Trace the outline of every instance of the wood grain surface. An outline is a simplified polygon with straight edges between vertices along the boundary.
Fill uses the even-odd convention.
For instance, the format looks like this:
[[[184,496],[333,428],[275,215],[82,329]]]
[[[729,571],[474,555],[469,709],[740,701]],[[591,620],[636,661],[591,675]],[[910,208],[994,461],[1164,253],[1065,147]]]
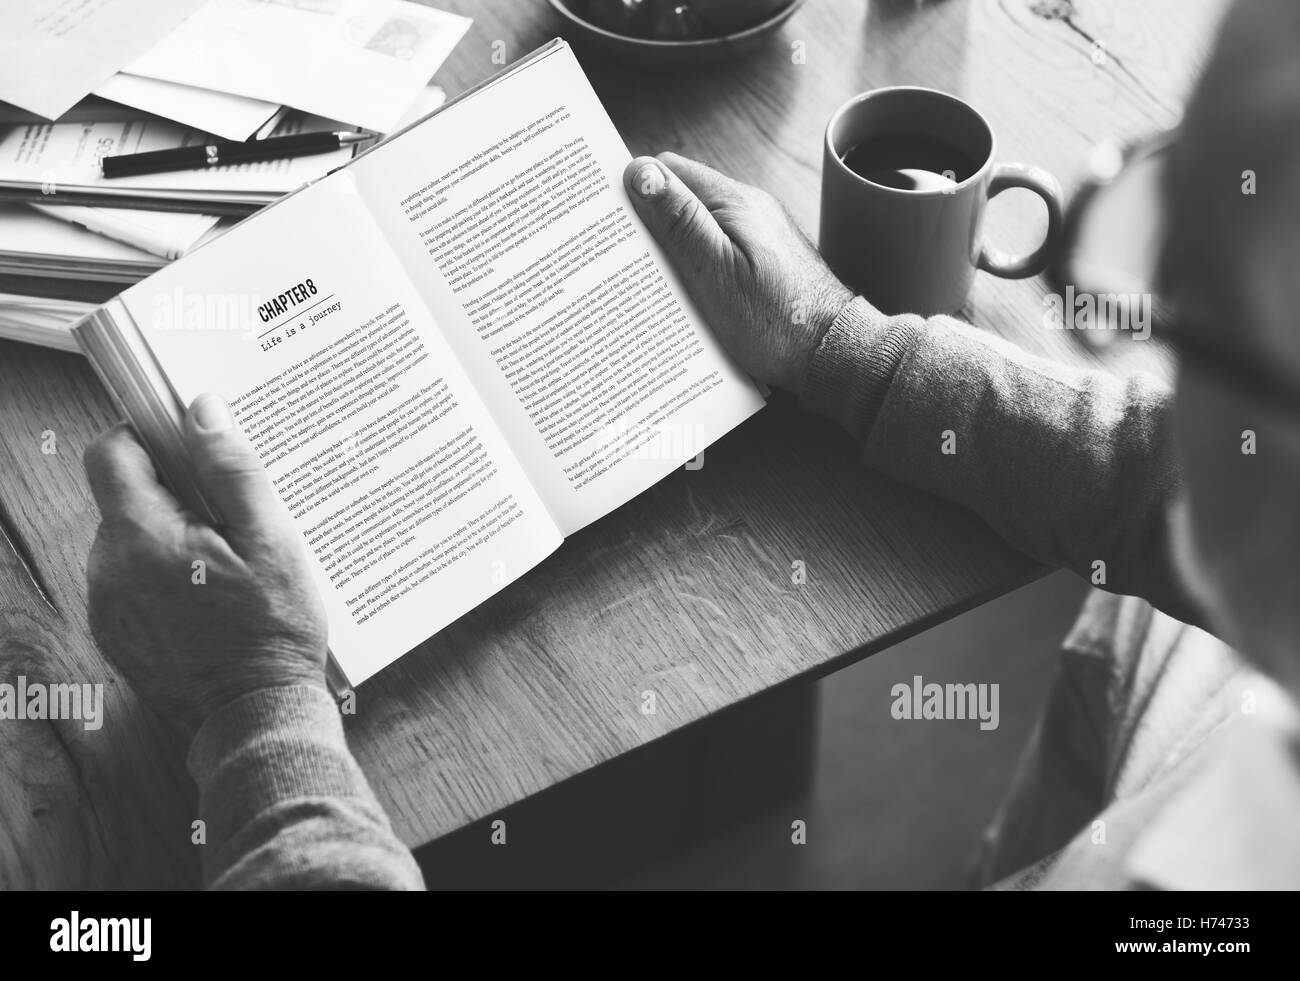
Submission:
[[[859,464],[847,439],[780,400],[706,453],[702,469],[678,473],[572,539],[542,566],[361,688],[349,731],[353,747],[405,842],[421,844],[778,684],[818,675],[1028,580],[1040,572],[969,514],[874,476]],[[834,108],[857,91],[888,84],[923,84],[956,92],[985,112],[999,137],[999,158],[1044,165],[1069,189],[1098,138],[1146,132],[1172,124],[1225,4],[1219,0],[809,0],[767,47],[742,62],[672,76],[634,71],[580,48],[578,54],[632,152],[682,151],[778,194],[811,235],[816,229],[822,129]],[[105,720],[96,732],[76,722],[0,721],[0,887],[195,886],[199,868],[190,837],[195,805],[179,748],[92,643],[87,632],[84,574],[97,517],[79,463],[83,447],[116,416],[91,371],[78,357],[0,342],[0,679],[105,684]],[[475,25],[436,78],[451,96],[495,71],[494,51],[512,60],[563,29],[544,0],[439,0],[438,5],[474,16]],[[1081,359],[1068,335],[1042,328],[1042,281],[1004,282],[980,273],[966,317],[1052,358]],[[1007,193],[992,204],[987,233],[1002,248],[1031,246],[1043,225],[1041,206],[1029,193]],[[1123,350],[1107,356],[1116,370],[1155,364],[1146,352]],[[639,711],[645,691],[656,692],[657,713]],[[792,583],[794,561],[806,563],[807,583]]]

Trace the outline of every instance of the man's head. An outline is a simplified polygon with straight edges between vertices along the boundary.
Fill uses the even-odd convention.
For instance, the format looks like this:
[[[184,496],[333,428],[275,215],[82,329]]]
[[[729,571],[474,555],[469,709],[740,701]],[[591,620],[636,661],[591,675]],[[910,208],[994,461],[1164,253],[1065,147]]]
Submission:
[[[1178,329],[1197,333],[1203,345],[1224,350],[1300,392],[1300,313],[1294,298],[1300,287],[1300,4],[1292,0],[1241,0],[1228,15],[1214,53],[1192,99],[1168,171],[1169,227],[1161,267],[1162,288],[1190,315]],[[1300,699],[1300,414],[1277,409],[1248,385],[1232,384],[1211,362],[1180,367],[1175,422],[1188,479],[1189,576],[1220,631]]]

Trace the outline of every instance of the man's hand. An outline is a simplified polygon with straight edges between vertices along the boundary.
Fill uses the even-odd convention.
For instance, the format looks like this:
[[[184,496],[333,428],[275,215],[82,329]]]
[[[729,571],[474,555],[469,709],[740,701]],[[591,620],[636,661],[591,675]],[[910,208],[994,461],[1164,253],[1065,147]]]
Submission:
[[[248,692],[277,685],[323,684],[327,637],[323,605],[311,579],[305,547],[253,450],[220,398],[206,394],[195,400],[185,420],[185,440],[205,496],[224,522],[216,528],[184,510],[158,480],[149,456],[124,425],[98,438],[85,452],[85,467],[103,518],[88,562],[90,623],[98,644],[153,709],[190,739],[210,713]]]
[[[833,320],[854,294],[839,281],[775,197],[735,181],[702,164],[668,152],[656,157],[637,157],[626,168],[624,178],[637,211],[670,258],[718,338],[739,365],[758,380],[798,393],[811,357]]]

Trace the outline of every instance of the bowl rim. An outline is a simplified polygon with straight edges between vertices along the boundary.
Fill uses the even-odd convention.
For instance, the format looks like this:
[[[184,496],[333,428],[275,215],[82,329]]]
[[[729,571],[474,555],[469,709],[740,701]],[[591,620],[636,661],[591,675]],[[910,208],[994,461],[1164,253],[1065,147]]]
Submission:
[[[740,31],[713,37],[682,40],[663,40],[620,34],[595,25],[568,8],[563,0],[549,0],[550,5],[563,17],[581,27],[611,40],[642,46],[653,49],[658,48],[677,51],[744,40],[751,35],[760,32],[789,17],[802,6],[805,0],[791,0],[787,5],[765,20]]]

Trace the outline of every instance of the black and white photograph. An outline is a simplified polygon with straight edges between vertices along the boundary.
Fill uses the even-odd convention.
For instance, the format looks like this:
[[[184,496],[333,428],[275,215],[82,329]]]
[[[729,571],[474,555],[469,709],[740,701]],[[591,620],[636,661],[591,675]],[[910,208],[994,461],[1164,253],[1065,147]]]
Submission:
[[[202,937],[391,930],[420,950],[433,907],[342,897],[326,908],[210,894],[305,892],[618,893],[603,913],[641,924],[637,895],[876,893],[878,939],[914,929],[923,908],[942,949],[1019,930],[1011,963],[1048,935],[1067,959],[1234,958],[1286,947],[1277,893],[1300,889],[1300,319],[1289,297],[1300,276],[1300,4],[1293,0],[0,0],[0,888],[8,949],[106,964],[195,966]],[[754,924],[802,915],[790,894]]]

